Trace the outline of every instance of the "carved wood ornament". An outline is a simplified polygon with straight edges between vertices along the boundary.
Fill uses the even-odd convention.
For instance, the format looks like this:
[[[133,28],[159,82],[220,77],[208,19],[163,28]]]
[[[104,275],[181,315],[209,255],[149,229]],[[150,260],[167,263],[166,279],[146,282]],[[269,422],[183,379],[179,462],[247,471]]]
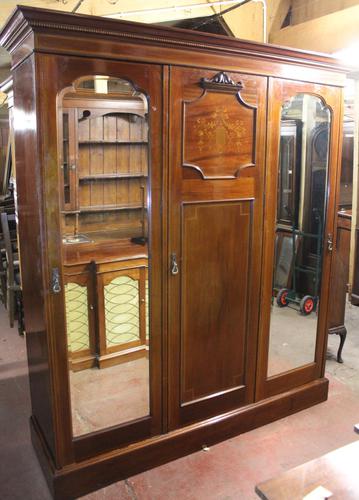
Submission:
[[[242,82],[235,83],[225,72],[221,71],[211,78],[202,78],[200,82],[200,86],[204,89],[209,90],[213,90],[217,92],[221,92],[237,93],[243,89],[243,85]]]

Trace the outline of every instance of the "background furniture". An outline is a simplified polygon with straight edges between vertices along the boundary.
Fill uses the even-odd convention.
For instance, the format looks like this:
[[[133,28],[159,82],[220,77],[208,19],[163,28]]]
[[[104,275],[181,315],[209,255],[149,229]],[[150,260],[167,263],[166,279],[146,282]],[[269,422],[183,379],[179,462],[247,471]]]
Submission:
[[[298,223],[300,195],[300,188],[299,190],[300,181],[302,138],[302,124],[301,120],[289,119],[288,118],[281,121],[280,158],[280,167],[278,171],[278,195],[277,218],[277,223],[284,226],[297,227]]]
[[[321,275],[322,245],[325,216],[326,185],[329,124],[328,111],[321,101],[311,102],[308,97],[298,96],[283,108],[281,120],[278,178],[277,226],[276,263],[273,286],[274,292],[277,296],[277,303],[282,307],[290,304],[297,306],[303,314],[309,314],[316,309],[319,298]]]
[[[2,157],[0,168],[0,205],[1,221],[0,228],[1,232],[0,237],[0,247],[1,251],[0,264],[0,273],[1,299],[8,312],[10,326],[13,327],[15,317],[18,321],[18,331],[20,335],[24,334],[23,310],[19,264],[16,206],[14,192],[16,191],[15,180],[15,164],[13,124],[13,94],[12,79],[8,78],[7,80],[0,84],[0,90],[7,95],[8,118],[6,122],[0,123],[2,138],[6,137],[6,148]]]
[[[11,51],[17,116],[29,117],[31,127],[14,120],[19,214],[20,251],[33,414],[31,418],[32,439],[55,498],[71,498],[325,400],[329,386],[324,376],[329,280],[338,176],[342,89],[345,73],[331,57],[197,33],[22,7],[17,9],[0,34],[1,44]],[[321,268],[321,306],[312,324],[306,358],[284,363],[277,334],[270,326],[272,317],[283,325],[283,316],[272,308],[273,275],[277,207],[280,123],[287,105],[303,116],[308,114],[306,138],[323,122],[329,140],[316,150],[306,149],[302,161],[315,161],[319,176],[308,169],[308,197],[321,182],[324,220]],[[105,343],[110,312],[103,308],[108,287],[125,275],[135,289],[142,289],[135,327],[137,338],[123,350],[134,349],[140,357],[129,360],[118,343],[111,352]],[[82,370],[77,370],[70,336],[74,321],[66,322],[72,300],[65,301],[71,283],[80,286],[80,304],[88,314],[82,326],[88,333],[89,342],[82,350]],[[119,135],[109,143],[119,120],[128,128],[140,122],[148,130],[134,142]],[[142,153],[128,171],[142,175],[123,178],[119,158],[123,147]],[[134,121],[123,110],[125,99],[136,105],[141,98],[142,111]],[[110,203],[114,184],[127,189]],[[116,327],[128,325],[116,311]],[[109,94],[115,95],[107,114],[100,110],[110,101]],[[89,124],[95,135],[84,136],[82,130]],[[130,308],[137,308],[139,294],[135,294]],[[85,173],[85,156],[92,164]],[[301,75],[302,81],[293,81],[293,75]],[[122,291],[114,299],[122,301]]]
[[[82,244],[67,246],[66,251],[64,270],[65,290],[65,298],[67,314],[67,330],[69,337],[69,356],[71,360],[72,369],[77,371],[93,366],[106,367],[126,360],[148,355],[147,345],[148,331],[147,319],[148,311],[148,263],[147,254],[142,247],[127,246],[121,249],[121,260],[118,259],[118,244],[113,244],[109,252],[109,246],[107,242],[105,253],[102,244]],[[139,327],[138,332],[129,325],[129,329],[121,334],[116,334],[114,322],[121,319],[121,312],[118,319],[116,313],[116,304],[128,304],[125,314],[131,313],[132,317],[138,319]],[[88,305],[97,303],[97,312],[95,321],[91,321],[91,310]],[[125,340],[129,334],[131,329],[130,340]],[[110,296],[105,294],[110,287]],[[84,301],[79,297],[85,293]],[[128,287],[132,287],[132,291],[128,291]],[[134,294],[138,296],[134,302]]]
[[[5,247],[5,241],[1,225],[0,226],[0,250],[1,254],[0,263],[0,280],[1,290],[0,288],[1,296],[1,300],[5,307],[7,303],[7,266],[6,259],[7,259]],[[14,250],[17,251],[17,235],[16,224],[12,226],[11,231],[9,236]],[[13,204],[9,205],[0,205],[0,213],[9,214],[14,214],[14,208]]]
[[[353,110],[352,103],[345,103],[345,108],[343,132],[342,164],[340,182],[340,191],[338,203],[339,210],[337,216],[337,236],[336,245],[334,249],[334,257],[332,270],[330,306],[329,334],[336,334],[340,336],[340,341],[337,356],[337,362],[343,363],[342,350],[345,342],[347,331],[345,325],[345,312],[347,300],[347,293],[352,292],[351,301],[355,305],[356,273],[356,265],[354,269],[354,281],[350,291],[349,274],[350,251],[351,241],[352,218],[353,174],[353,161],[354,131]]]
[[[355,240],[355,261],[353,278],[352,289],[351,299],[351,303],[356,306],[359,306],[359,249],[359,231],[357,230],[356,229]]]
[[[354,134],[353,107],[352,103],[345,105],[345,110],[343,130],[342,162],[340,188],[339,204],[339,209],[349,210],[352,208],[353,188],[353,164]]]
[[[62,180],[63,198],[62,202],[63,230],[65,236],[73,241],[79,231],[86,233],[88,238],[96,239],[107,213],[111,212],[111,218],[107,217],[107,229],[112,230],[112,236],[122,237],[128,233],[130,225],[131,234],[145,237],[144,217],[146,192],[148,128],[142,99],[138,97],[133,98],[125,97],[119,102],[116,94],[106,93],[96,93],[96,99],[87,88],[79,88],[67,94],[63,102],[62,123],[62,153],[60,159],[63,173]]]
[[[340,341],[337,356],[337,362],[343,363],[342,352],[346,337],[347,331],[344,324],[345,320],[345,309],[348,289],[349,271],[350,238],[351,230],[351,210],[342,210],[338,212],[337,233],[337,239],[333,262],[332,276],[331,281],[330,316],[328,334],[336,334],[340,336]]]
[[[1,181],[4,177],[4,173],[6,166],[9,147],[9,119],[2,117],[0,117],[0,177]],[[1,182],[1,189],[3,183]]]
[[[357,465],[359,458],[359,442],[355,442],[333,451],[323,456],[299,466],[284,473],[277,478],[274,478],[256,485],[255,491],[262,500],[286,500],[290,498],[293,500],[301,500],[307,495],[317,488],[322,487],[331,492],[334,498],[342,498],[348,500],[356,500],[359,486],[359,482],[357,472]]]
[[[19,333],[23,334],[23,314],[22,301],[21,284],[19,268],[19,263],[17,255],[13,249],[17,242],[16,235],[16,223],[15,214],[8,215],[7,213],[1,213],[1,225],[4,251],[5,255],[5,262],[3,265],[3,270],[5,274],[5,281],[6,299],[5,303],[9,318],[10,327],[14,327],[14,322],[15,316],[17,316]],[[10,238],[12,234],[14,238]]]
[[[65,255],[64,264],[65,297],[71,366],[76,371],[96,366],[100,368],[146,355],[146,311],[149,305],[146,299],[148,258],[146,210],[148,167],[148,126],[144,103],[140,95],[129,95],[126,82],[96,78],[92,87],[90,80],[83,80],[66,94],[62,103],[62,115],[59,120],[61,150],[59,159],[62,172],[61,179],[62,229]],[[126,321],[127,316],[127,331],[116,333],[115,321]],[[101,91],[94,92],[97,85],[102,85]],[[133,292],[139,296],[135,305]],[[127,299],[127,311],[121,312],[125,305]],[[131,240],[121,244],[127,237]],[[139,324],[138,333],[134,323]],[[120,90],[126,93],[119,97]],[[96,316],[91,314],[96,307]],[[93,309],[88,311],[89,303]]]

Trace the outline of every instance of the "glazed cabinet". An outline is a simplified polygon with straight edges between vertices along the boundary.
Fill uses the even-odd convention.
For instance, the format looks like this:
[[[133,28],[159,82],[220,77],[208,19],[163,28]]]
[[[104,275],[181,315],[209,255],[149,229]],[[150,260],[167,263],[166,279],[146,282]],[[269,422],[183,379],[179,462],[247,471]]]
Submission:
[[[1,33],[1,44],[11,52],[15,102],[14,117],[21,262],[32,407],[30,422],[33,442],[54,498],[73,498],[325,400],[329,389],[324,373],[328,318],[328,295],[332,270],[332,250],[336,243],[336,200],[338,192],[342,103],[344,72],[331,57],[199,33],[23,7],[16,10]]]

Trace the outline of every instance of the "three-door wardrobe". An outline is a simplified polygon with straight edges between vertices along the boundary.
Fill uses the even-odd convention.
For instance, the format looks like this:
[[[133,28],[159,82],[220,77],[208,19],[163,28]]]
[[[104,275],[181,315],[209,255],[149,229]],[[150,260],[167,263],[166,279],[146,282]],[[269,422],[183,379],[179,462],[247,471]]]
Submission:
[[[33,443],[53,495],[60,500],[73,498],[326,400],[329,386],[324,375],[331,266],[336,240],[336,201],[340,175],[343,68],[329,56],[202,33],[18,6],[0,34],[0,44],[11,53],[14,96],[13,131],[15,139],[16,174],[21,270],[32,407],[30,423]]]

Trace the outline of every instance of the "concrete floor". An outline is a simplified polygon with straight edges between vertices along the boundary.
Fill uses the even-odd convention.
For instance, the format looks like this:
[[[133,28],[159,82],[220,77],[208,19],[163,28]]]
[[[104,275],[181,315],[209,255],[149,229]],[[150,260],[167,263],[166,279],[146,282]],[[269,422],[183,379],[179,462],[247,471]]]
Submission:
[[[357,439],[352,426],[359,421],[359,308],[348,307],[347,316],[348,337],[343,353],[344,365],[336,363],[335,358],[339,337],[332,335],[329,340],[327,371],[330,382],[329,401],[299,413],[214,446],[207,452],[200,451],[191,455],[117,483],[84,497],[88,500],[112,499],[121,500],[248,500],[257,498],[254,492],[255,484]],[[1,500],[51,500],[50,495],[31,445],[28,424],[30,404],[24,339],[18,336],[16,329],[9,329],[5,312],[0,308],[0,496]]]
[[[326,369],[327,373],[331,375],[358,394],[359,394],[359,307],[348,304],[347,303],[345,323],[347,330],[347,336],[343,351],[343,364],[339,364],[335,361],[339,342],[339,336],[335,335],[330,335],[328,341],[328,348]],[[359,421],[359,414],[358,416],[358,423]]]

